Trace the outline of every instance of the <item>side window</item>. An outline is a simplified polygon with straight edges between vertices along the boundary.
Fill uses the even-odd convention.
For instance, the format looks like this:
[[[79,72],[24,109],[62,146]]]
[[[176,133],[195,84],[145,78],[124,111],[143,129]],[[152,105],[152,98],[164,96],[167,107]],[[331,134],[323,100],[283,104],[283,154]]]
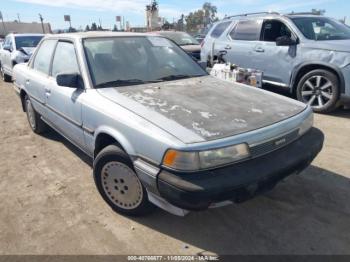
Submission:
[[[262,29],[261,39],[262,41],[271,42],[276,42],[276,38],[283,36],[287,36],[291,37],[291,32],[287,26],[282,22],[277,20],[268,20],[264,22]]]
[[[12,37],[8,36],[5,38],[4,45],[4,47],[13,49],[11,38]]]
[[[79,68],[76,56],[74,44],[69,42],[58,42],[55,53],[52,66],[52,76],[56,78],[57,74],[64,73],[79,73]]]
[[[226,21],[228,22],[223,22],[218,24],[213,30],[211,34],[211,37],[216,38],[220,37],[222,34],[232,22],[230,21]]]
[[[56,44],[56,40],[46,40],[44,41],[43,41],[38,50],[34,59],[33,65],[33,69],[34,69],[48,75],[50,70],[50,64],[53,52]]]
[[[245,20],[243,21],[239,21],[238,23],[230,33],[230,37],[234,40],[256,41],[260,38],[261,25],[261,21],[251,20]]]

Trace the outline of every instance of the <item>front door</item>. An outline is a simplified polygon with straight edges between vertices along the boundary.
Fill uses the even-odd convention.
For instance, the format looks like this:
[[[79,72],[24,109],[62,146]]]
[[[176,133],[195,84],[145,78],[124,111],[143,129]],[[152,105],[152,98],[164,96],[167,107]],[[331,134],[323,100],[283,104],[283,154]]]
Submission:
[[[85,93],[85,89],[74,88],[63,86],[58,86],[56,80],[56,75],[61,74],[80,73],[74,44],[72,42],[58,41],[52,63],[51,77],[45,91],[46,101],[49,115],[47,116],[50,123],[72,142],[78,146],[83,148],[85,147],[84,136],[82,128],[82,103],[81,105],[82,98]]]
[[[297,54],[297,45],[291,46],[276,46],[276,38],[283,36],[287,36],[291,37],[292,33],[288,26],[284,22],[274,19],[270,20],[265,20],[262,27],[261,37],[261,41],[257,43],[254,49],[256,53],[255,58],[256,67],[264,72],[264,80],[267,81],[272,82],[275,84],[283,86],[289,86],[290,81],[293,67],[293,65],[295,62]]]

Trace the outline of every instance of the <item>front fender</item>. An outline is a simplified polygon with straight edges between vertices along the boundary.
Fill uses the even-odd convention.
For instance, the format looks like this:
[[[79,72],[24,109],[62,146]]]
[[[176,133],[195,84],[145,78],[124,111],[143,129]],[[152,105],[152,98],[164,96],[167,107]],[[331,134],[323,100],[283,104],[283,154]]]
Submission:
[[[298,75],[301,70],[306,67],[316,67],[314,68],[320,67],[321,69],[323,68],[327,68],[331,69],[336,72],[339,78],[340,82],[340,92],[343,93],[344,93],[345,89],[345,81],[344,76],[342,72],[340,67],[336,66],[336,65],[321,61],[308,61],[303,63],[302,63],[295,67],[292,74],[291,79],[291,87],[294,87],[290,90],[293,90],[296,84],[297,78]]]
[[[135,149],[125,136],[121,133],[115,129],[108,126],[101,126],[97,128],[94,133],[94,141],[96,141],[97,137],[101,134],[106,134],[114,138],[123,148],[129,156],[133,156],[137,155],[137,153]]]

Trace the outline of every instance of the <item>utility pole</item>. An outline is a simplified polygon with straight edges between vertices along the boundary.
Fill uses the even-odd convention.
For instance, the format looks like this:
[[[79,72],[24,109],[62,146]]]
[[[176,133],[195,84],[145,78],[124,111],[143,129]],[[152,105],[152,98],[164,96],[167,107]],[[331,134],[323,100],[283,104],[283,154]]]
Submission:
[[[2,12],[0,10],[0,18],[2,21],[3,28],[4,32],[4,36],[8,35],[7,34],[7,32],[3,18]]]
[[[18,22],[21,23],[20,18],[20,16],[18,12],[17,14]]]
[[[42,28],[43,33],[45,34],[45,31],[43,21],[44,20],[41,14],[39,12],[39,18],[41,22]]]

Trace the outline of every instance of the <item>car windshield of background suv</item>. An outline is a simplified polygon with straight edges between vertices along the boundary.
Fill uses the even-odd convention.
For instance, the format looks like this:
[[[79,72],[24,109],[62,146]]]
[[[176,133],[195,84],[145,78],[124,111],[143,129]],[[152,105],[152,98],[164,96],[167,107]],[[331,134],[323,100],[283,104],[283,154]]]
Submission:
[[[319,41],[334,40],[345,40],[350,39],[350,28],[339,22],[338,21],[323,17],[296,17],[291,19],[292,20],[305,37],[311,40]]]
[[[17,50],[24,47],[36,47],[40,41],[43,37],[44,36],[16,36],[15,38],[16,46]]]

